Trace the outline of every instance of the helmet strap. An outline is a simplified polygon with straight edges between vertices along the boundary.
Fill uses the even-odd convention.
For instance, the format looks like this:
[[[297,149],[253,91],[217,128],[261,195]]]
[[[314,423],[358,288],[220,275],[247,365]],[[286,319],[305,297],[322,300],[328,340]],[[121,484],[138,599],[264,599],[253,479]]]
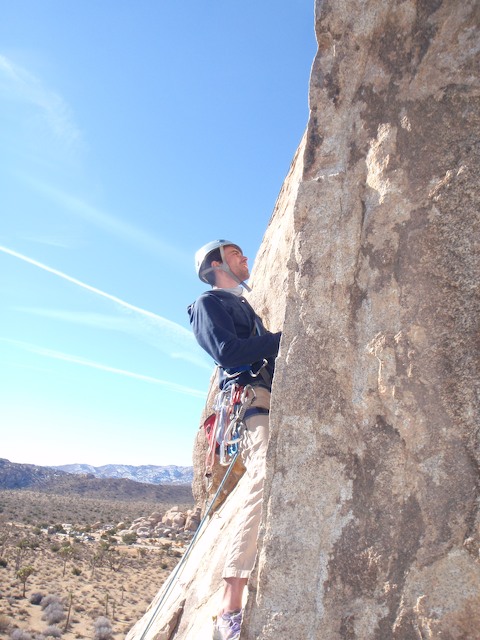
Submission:
[[[212,267],[211,270],[221,270],[228,274],[235,281],[242,286],[249,292],[251,292],[251,288],[243,281],[232,272],[226,260],[223,245],[220,248],[220,253],[222,260],[222,264],[218,267]]]

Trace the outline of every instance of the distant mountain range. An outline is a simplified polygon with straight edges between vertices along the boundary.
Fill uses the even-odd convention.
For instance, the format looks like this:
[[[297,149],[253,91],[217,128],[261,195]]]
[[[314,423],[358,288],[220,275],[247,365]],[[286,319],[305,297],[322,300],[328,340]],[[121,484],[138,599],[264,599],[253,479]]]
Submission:
[[[50,468],[73,474],[90,474],[97,478],[124,478],[143,483],[152,484],[191,484],[193,480],[193,467],[184,467],[172,465],[167,466],[144,465],[138,466],[111,464],[96,467],[86,464],[70,464],[68,465],[55,466]]]
[[[68,477],[66,473],[46,467],[20,463],[13,463],[6,459],[0,458],[0,489],[20,489],[43,486],[56,481]]]
[[[72,465],[78,468],[77,473],[70,473],[54,467],[43,467],[29,464],[13,463],[6,459],[0,458],[0,490],[29,490],[60,495],[75,495],[103,499],[126,500],[156,500],[160,502],[179,503],[192,503],[191,480],[187,481],[188,473],[184,476],[185,480],[181,483],[178,479],[182,474],[175,475],[172,467],[172,477],[176,478],[176,482],[142,482],[123,477],[97,477],[90,471],[91,467],[87,465]],[[82,470],[82,466],[86,467],[89,471]],[[115,469],[117,465],[108,465]]]

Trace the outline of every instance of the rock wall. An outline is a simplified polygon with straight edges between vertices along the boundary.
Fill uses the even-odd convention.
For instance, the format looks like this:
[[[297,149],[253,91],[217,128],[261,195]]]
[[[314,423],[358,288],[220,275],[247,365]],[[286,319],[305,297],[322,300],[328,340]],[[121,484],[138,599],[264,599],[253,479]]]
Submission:
[[[480,638],[480,590],[478,485],[479,287],[479,49],[479,2],[327,0],[316,5],[316,27],[319,49],[313,68],[310,92],[311,117],[308,125],[303,174],[294,209],[294,246],[289,268],[285,324],[274,389],[270,452],[257,592],[250,599],[242,639],[298,638],[347,639]]]
[[[480,4],[471,0],[317,0],[314,20],[319,47],[311,74],[309,126],[280,195],[254,267],[252,302],[273,330],[283,325],[284,333],[274,381],[265,501],[256,577],[251,583],[241,640],[356,640],[467,639],[480,637],[480,594],[478,481],[479,293],[479,101]],[[145,616],[128,635],[128,640],[205,640],[211,638],[211,618],[221,586],[222,551],[242,481],[211,520],[167,595],[164,587]]]

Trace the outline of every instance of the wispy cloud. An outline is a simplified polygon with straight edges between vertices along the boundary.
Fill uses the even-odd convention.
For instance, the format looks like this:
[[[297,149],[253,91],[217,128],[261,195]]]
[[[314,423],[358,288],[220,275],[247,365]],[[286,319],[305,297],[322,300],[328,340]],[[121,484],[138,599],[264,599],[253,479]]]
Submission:
[[[95,295],[110,301],[117,307],[125,311],[130,322],[125,325],[118,323],[117,327],[135,334],[174,358],[185,360],[197,366],[207,369],[211,369],[199,349],[191,332],[180,325],[154,313],[131,304],[113,295],[96,288],[25,255],[0,245],[0,252],[11,256],[58,277]],[[73,322],[94,324],[95,318],[100,327],[106,320],[101,315],[95,317],[90,314],[75,314],[59,311],[51,311],[52,317],[55,313],[57,318]],[[137,323],[132,322],[132,317],[136,317]]]
[[[15,63],[4,55],[0,55],[0,93],[7,97],[30,105],[37,109],[55,137],[70,145],[78,144],[81,140],[81,132],[74,120],[72,110],[64,99],[56,92],[46,87],[42,81],[30,72]]]
[[[28,108],[26,119],[24,110],[19,110],[19,116],[15,111],[13,118],[19,121],[23,116],[22,127],[28,122],[28,140],[37,142],[32,148],[42,149],[42,154],[47,155],[50,150],[49,139],[45,145],[44,133],[45,129],[69,151],[77,151],[84,147],[84,137],[76,123],[72,109],[60,94],[46,86],[42,80],[6,56],[0,53],[0,100],[0,104],[11,102],[24,105]],[[151,233],[115,216],[78,195],[66,192],[46,182],[17,171],[15,175],[34,190],[59,206],[63,212],[77,217],[96,227],[101,229],[166,260],[176,260],[182,265],[187,264],[190,258],[185,251],[169,244]],[[39,238],[38,242],[49,242],[47,238]],[[14,145],[16,153],[20,145],[16,142]],[[52,148],[58,152],[58,146],[54,144]]]
[[[131,322],[130,318],[92,312],[69,311],[60,309],[55,309],[37,308],[18,306],[13,309],[19,312],[60,321],[67,322],[109,331],[114,331],[129,332],[131,328]]]
[[[38,192],[57,204],[64,210],[86,221],[91,224],[127,241],[141,246],[148,251],[167,260],[175,260],[184,265],[190,258],[185,252],[167,243],[147,232],[87,202],[83,199],[54,187],[44,182],[28,177],[23,177],[24,181]]]
[[[205,399],[205,392],[150,376],[114,367],[93,361],[74,355],[50,349],[20,341],[5,339],[1,339],[2,341],[43,357],[62,361],[111,373],[146,382],[160,385],[165,387],[171,391]]]
[[[72,246],[72,242],[66,239],[59,236],[51,236],[43,235],[29,236],[27,235],[23,237],[26,241],[38,244],[59,248],[67,249]]]

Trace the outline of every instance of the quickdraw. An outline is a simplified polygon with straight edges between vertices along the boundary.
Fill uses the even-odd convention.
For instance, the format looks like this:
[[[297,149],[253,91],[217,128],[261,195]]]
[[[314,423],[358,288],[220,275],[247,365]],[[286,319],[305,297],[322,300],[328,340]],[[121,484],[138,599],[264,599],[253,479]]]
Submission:
[[[223,466],[229,466],[233,458],[238,454],[244,428],[244,415],[256,397],[254,389],[251,385],[241,386],[235,383],[220,391],[217,395],[214,406],[215,413],[205,420],[204,427],[209,444],[206,459],[206,476],[210,478],[215,462],[215,454],[219,455],[219,463]]]

